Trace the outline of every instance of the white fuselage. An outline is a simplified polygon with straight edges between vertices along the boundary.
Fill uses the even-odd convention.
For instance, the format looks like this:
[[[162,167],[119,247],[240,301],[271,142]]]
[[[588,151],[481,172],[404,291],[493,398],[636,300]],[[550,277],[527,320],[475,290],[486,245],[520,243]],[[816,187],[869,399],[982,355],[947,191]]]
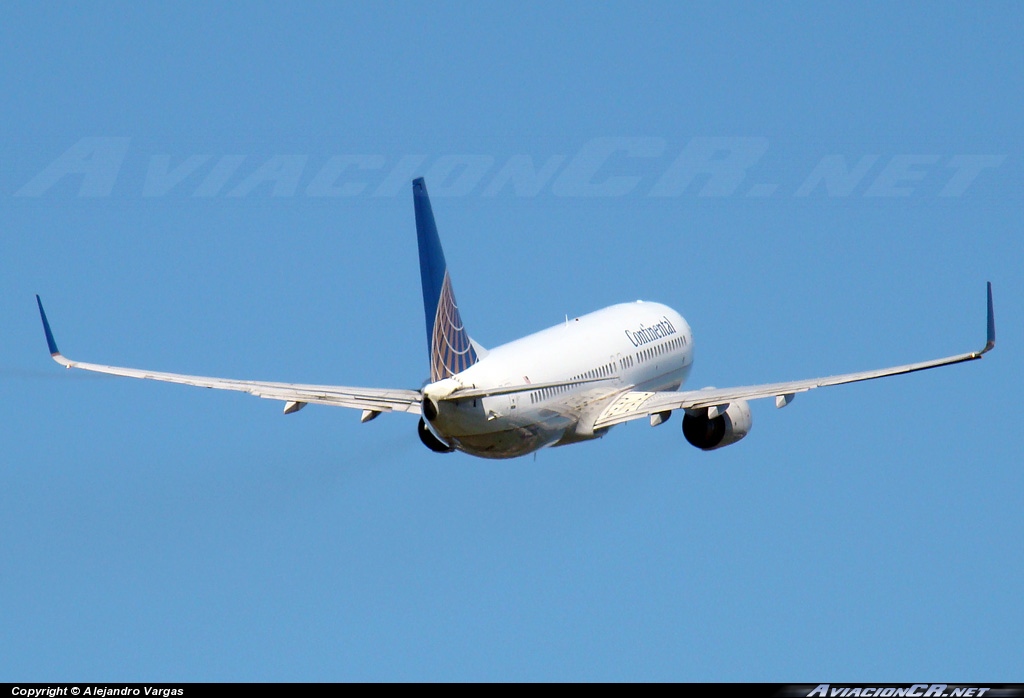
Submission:
[[[690,327],[679,313],[660,303],[638,301],[604,308],[490,350],[480,361],[452,378],[424,387],[424,396],[448,394],[452,380],[466,387],[494,389],[509,386],[583,380],[592,382],[478,398],[440,401],[437,417],[430,422],[431,431],[449,444],[472,455],[494,458],[521,456],[547,446],[566,444],[600,437],[607,429],[595,432],[589,427],[610,397],[626,389],[646,391],[675,390],[685,381],[693,361],[693,339]]]

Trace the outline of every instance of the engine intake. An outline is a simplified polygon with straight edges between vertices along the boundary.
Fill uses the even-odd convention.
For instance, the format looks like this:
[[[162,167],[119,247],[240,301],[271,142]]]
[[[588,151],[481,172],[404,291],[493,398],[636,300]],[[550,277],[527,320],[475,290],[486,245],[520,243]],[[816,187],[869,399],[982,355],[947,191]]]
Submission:
[[[682,422],[682,430],[687,441],[692,445],[703,450],[708,451],[736,443],[748,434],[752,425],[752,419],[748,403],[742,399],[729,404],[725,412],[711,419],[708,418],[706,408],[696,412],[687,411]]]
[[[450,453],[456,449],[440,439],[430,430],[425,421],[421,418],[418,423],[418,435],[421,441],[427,448],[436,453]]]
[[[432,422],[438,417],[438,407],[436,402],[429,396],[423,396],[422,401],[421,410],[423,415],[428,421]]]

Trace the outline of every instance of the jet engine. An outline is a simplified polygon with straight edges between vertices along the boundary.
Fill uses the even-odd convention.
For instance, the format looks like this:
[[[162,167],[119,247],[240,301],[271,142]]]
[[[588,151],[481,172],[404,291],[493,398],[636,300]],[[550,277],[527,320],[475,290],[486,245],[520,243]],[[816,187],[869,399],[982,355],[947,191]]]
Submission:
[[[682,422],[682,430],[686,439],[691,445],[706,451],[712,450],[738,442],[749,433],[752,425],[752,419],[748,403],[743,400],[737,400],[727,405],[695,410],[687,410]]]
[[[427,448],[434,452],[441,453],[448,453],[453,452],[455,448],[444,442],[433,433],[427,425],[425,421],[421,418],[418,424],[418,434],[421,441]]]

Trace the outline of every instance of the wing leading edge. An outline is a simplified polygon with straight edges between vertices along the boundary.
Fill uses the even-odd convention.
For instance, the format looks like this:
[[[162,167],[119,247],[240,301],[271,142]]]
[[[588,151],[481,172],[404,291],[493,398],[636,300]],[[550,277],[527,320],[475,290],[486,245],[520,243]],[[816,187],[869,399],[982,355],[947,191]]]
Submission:
[[[635,419],[676,409],[701,409],[727,405],[734,401],[776,397],[776,406],[783,407],[791,401],[795,393],[805,392],[816,388],[857,382],[919,371],[979,359],[995,347],[995,326],[991,282],[987,286],[987,339],[984,348],[978,351],[922,362],[875,370],[843,374],[820,378],[720,389],[714,388],[691,391],[642,392],[628,391],[612,401],[595,422],[594,428],[599,429]]]
[[[36,298],[51,357],[62,366],[100,373],[208,388],[243,392],[259,397],[287,402],[285,412],[292,412],[309,403],[330,405],[359,409],[373,413],[397,411],[420,414],[422,393],[415,390],[348,387],[241,380],[161,372],[80,362],[71,360],[62,355],[58,349],[38,294]]]

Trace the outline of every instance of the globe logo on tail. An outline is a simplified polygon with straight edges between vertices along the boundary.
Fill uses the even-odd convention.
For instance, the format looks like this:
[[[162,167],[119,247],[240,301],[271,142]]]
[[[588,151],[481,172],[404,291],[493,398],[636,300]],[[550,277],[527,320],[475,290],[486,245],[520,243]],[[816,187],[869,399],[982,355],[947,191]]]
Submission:
[[[455,301],[449,276],[446,270],[444,277],[433,326],[431,346],[431,381],[435,382],[459,373],[477,362],[478,358],[464,326]]]

